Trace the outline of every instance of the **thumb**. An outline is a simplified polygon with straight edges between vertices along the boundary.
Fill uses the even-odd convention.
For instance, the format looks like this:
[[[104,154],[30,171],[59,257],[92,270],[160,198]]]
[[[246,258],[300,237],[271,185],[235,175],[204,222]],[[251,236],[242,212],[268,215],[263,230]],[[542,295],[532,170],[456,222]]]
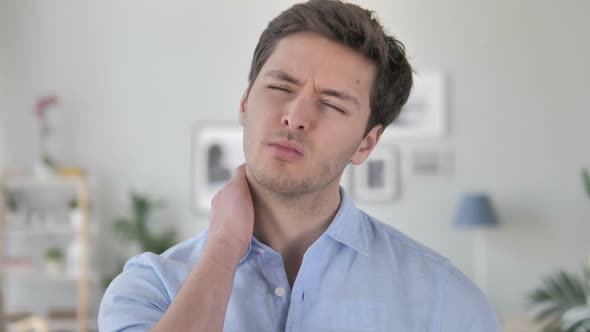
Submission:
[[[235,168],[234,171],[234,177],[237,177],[241,175],[241,176],[245,176],[245,163],[242,163],[242,164]]]

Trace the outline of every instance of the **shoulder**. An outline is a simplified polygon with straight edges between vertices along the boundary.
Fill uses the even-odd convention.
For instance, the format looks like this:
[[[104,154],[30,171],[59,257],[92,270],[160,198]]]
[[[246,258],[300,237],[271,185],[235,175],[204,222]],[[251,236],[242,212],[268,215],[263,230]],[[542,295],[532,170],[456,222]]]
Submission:
[[[101,301],[99,313],[99,326],[108,330],[112,327],[117,326],[117,330],[124,326],[130,326],[132,320],[137,319],[154,323],[166,310],[179,290],[201,253],[206,240],[207,230],[204,230],[195,236],[172,247],[162,254],[158,255],[148,252],[137,255],[127,261],[122,272],[110,283]]]
[[[448,281],[446,286],[441,318],[441,331],[473,331],[492,332],[501,331],[497,317],[489,301],[483,293],[473,282],[457,269],[453,269],[449,275]]]
[[[427,246],[408,236],[394,227],[375,218],[363,211],[359,210],[361,218],[367,239],[370,244],[369,247],[370,254],[375,254],[388,253],[394,257],[396,263],[403,264],[416,264],[416,263],[436,269],[443,273],[449,273],[453,268],[448,258],[443,256]]]
[[[175,245],[159,255],[149,252],[142,253],[133,257],[126,262],[123,272],[119,276],[120,279],[126,279],[133,276],[140,275],[152,274],[163,282],[169,284],[175,281],[182,282],[199,258],[203,251],[207,238],[208,230],[206,229],[196,235]]]
[[[363,227],[370,245],[369,253],[372,260],[384,260],[383,264],[390,266],[392,270],[403,271],[402,279],[406,281],[406,289],[417,294],[425,292],[438,294],[433,298],[436,303],[434,311],[437,319],[440,323],[441,331],[500,331],[494,311],[485,296],[478,287],[445,257],[423,244],[411,238],[395,228],[361,211]]]
[[[177,244],[167,250],[163,253],[159,255],[149,252],[145,252],[137,255],[129,259],[126,263],[123,272],[126,272],[134,269],[138,267],[148,267],[154,269],[158,269],[172,265],[193,265],[198,259],[201,254],[205,244],[208,232],[208,230],[206,229],[196,235]]]
[[[161,317],[167,309],[201,253],[206,240],[207,230],[205,230],[194,237],[180,243],[169,249],[161,255],[146,252],[133,257],[127,261],[123,270],[110,284],[105,292],[100,305],[98,320],[100,330],[117,331],[132,328],[143,330],[149,330]]]

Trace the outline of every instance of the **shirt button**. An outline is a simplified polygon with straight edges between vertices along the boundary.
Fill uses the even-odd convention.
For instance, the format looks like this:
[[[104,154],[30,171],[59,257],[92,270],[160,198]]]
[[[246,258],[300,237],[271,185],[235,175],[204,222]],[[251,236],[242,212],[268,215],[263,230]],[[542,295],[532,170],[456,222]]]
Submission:
[[[265,252],[266,251],[262,248],[258,248],[256,249],[259,254],[264,254]]]
[[[282,297],[285,293],[285,289],[280,287],[279,287],[275,289],[275,294],[280,297]]]

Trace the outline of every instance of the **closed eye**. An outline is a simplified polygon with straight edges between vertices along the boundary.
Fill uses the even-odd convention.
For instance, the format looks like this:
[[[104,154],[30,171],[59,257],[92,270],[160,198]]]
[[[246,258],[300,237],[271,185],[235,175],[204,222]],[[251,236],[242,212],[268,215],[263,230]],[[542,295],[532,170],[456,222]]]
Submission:
[[[272,90],[282,91],[290,93],[292,92],[288,89],[283,87],[278,86],[274,86],[270,85],[267,87]]]
[[[344,110],[338,107],[328,103],[321,103],[324,105],[328,107],[341,113],[345,114],[348,113]]]

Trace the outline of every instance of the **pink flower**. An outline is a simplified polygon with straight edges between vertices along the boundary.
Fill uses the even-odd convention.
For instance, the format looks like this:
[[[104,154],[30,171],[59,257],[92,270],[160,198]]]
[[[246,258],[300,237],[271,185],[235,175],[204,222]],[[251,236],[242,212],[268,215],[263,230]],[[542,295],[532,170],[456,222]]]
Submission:
[[[47,109],[58,104],[58,97],[55,95],[47,95],[49,96],[44,96],[38,99],[36,104],[35,113],[37,117],[41,118],[41,119],[45,117],[45,112],[46,114]]]

